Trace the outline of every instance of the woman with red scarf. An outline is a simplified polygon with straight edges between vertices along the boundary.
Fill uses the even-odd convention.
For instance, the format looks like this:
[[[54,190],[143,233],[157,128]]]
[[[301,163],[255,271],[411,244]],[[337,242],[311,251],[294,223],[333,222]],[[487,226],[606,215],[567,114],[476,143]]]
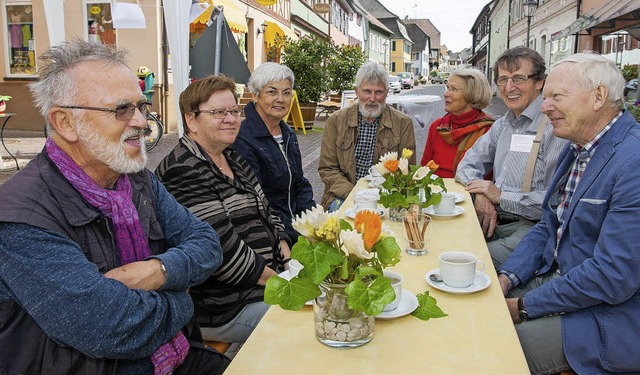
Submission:
[[[444,96],[446,115],[436,120],[431,124],[422,158],[420,164],[424,166],[432,159],[439,167],[435,174],[443,178],[453,178],[458,165],[464,154],[475,142],[481,136],[488,131],[494,120],[482,111],[490,102],[492,94],[490,85],[485,75],[479,69],[465,68],[451,72]]]

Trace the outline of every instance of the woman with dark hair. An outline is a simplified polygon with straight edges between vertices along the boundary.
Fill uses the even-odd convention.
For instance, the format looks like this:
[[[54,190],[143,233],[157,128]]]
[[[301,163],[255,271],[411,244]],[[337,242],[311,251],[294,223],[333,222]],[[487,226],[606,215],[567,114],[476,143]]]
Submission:
[[[210,278],[200,285],[190,290],[204,339],[227,342],[244,342],[269,308],[263,301],[265,284],[268,278],[284,270],[286,261],[290,256],[289,239],[279,218],[271,212],[270,206],[254,173],[246,161],[237,153],[228,147],[234,142],[239,131],[241,110],[237,106],[234,80],[223,76],[210,76],[192,83],[180,96],[180,109],[185,127],[185,134],[171,153],[166,156],[156,170],[156,174],[176,200],[214,228],[219,235],[223,254],[223,263]]]

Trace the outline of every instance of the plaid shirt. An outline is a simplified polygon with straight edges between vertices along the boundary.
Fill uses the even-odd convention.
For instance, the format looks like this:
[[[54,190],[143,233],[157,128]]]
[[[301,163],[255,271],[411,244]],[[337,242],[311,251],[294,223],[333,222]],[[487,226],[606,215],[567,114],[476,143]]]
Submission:
[[[357,137],[355,147],[356,175],[356,181],[370,173],[369,170],[373,163],[374,147],[376,142],[378,126],[380,122],[380,116],[372,123],[368,123],[363,120],[362,115],[358,111],[358,120]]]
[[[617,116],[600,131],[592,140],[588,142],[582,147],[574,143],[570,146],[573,150],[575,160],[566,178],[566,182],[559,192],[561,198],[557,210],[557,216],[560,223],[557,232],[556,243],[556,247],[554,255],[557,256],[557,250],[559,242],[565,228],[565,223],[567,210],[571,203],[572,197],[578,185],[589,162],[596,150],[600,140],[617,120],[621,117],[622,111]]]

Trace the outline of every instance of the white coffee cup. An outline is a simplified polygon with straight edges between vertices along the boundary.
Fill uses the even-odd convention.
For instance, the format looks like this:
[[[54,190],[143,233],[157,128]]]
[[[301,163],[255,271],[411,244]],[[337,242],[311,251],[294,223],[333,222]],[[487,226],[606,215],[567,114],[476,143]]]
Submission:
[[[450,287],[463,288],[470,286],[473,282],[476,276],[484,273],[485,269],[485,264],[474,255],[466,252],[458,251],[443,252],[439,257],[440,267],[440,272],[443,282]],[[480,269],[476,269],[479,264]]]
[[[374,166],[371,166],[368,171],[370,176],[375,177],[381,177],[382,175],[380,171]]]
[[[455,197],[453,194],[443,193],[439,204],[433,206],[434,211],[436,214],[447,215],[453,214],[455,207]]]
[[[361,195],[354,195],[354,212],[359,212],[363,210],[376,210],[379,196],[376,194],[365,194]]]
[[[403,277],[399,273],[392,271],[387,270],[383,270],[383,275],[391,280],[391,284],[393,288],[396,295],[395,300],[385,306],[383,310],[385,312],[391,311],[397,308],[401,301],[402,297],[402,285]]]
[[[292,278],[297,276],[298,274],[304,267],[299,261],[295,259],[292,259],[288,262],[289,266],[289,274],[290,274]]]

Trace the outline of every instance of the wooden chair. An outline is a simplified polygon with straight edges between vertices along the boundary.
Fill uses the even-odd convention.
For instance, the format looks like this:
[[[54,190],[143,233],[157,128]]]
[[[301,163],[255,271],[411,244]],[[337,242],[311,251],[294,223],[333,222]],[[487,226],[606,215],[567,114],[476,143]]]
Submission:
[[[205,346],[210,347],[215,349],[219,352],[223,354],[228,350],[231,344],[231,343],[215,341],[206,341],[205,339],[204,344]]]

